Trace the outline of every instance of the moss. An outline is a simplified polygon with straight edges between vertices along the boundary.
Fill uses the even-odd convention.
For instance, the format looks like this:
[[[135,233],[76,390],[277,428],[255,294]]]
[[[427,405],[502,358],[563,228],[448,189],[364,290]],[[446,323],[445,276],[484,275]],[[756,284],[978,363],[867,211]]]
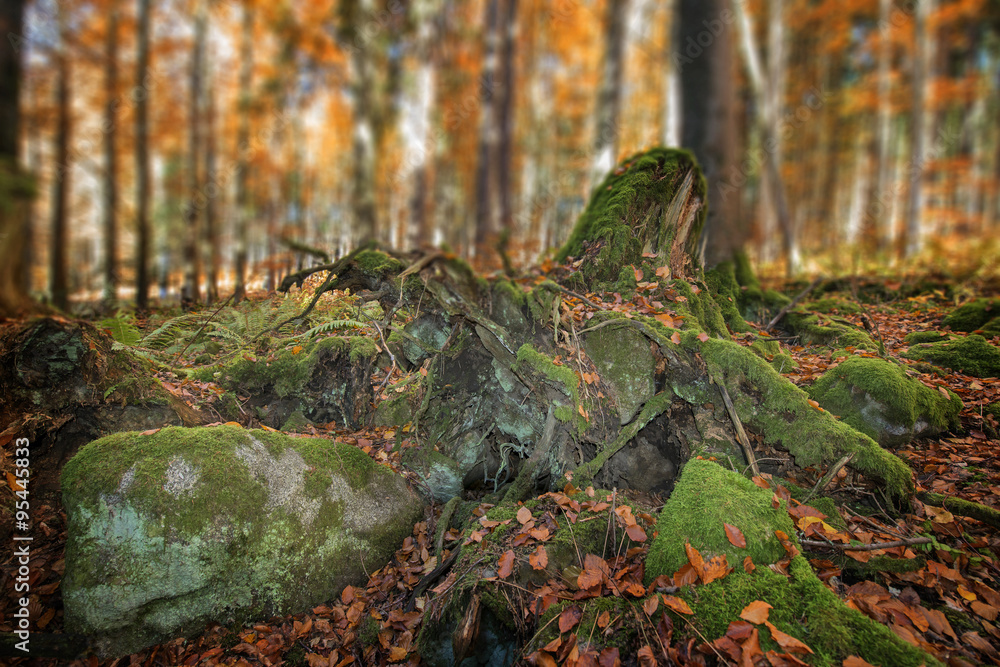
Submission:
[[[646,580],[650,581],[659,575],[673,575],[688,559],[684,544],[689,543],[700,552],[705,559],[725,554],[730,565],[741,565],[745,556],[750,556],[755,564],[764,565],[776,562],[786,554],[785,550],[775,535],[775,530],[781,530],[791,536],[795,534],[795,529],[784,506],[774,509],[771,503],[773,494],[758,487],[751,481],[708,460],[692,459],[685,464],[671,496],[663,507],[656,526],[657,536],[652,543],[646,563]],[[726,536],[724,522],[740,528],[746,538],[747,548],[741,549],[732,545]]]
[[[802,344],[807,345],[821,345],[835,347],[850,347],[872,351],[879,351],[879,346],[866,332],[843,320],[820,316],[801,309],[797,309],[787,313],[782,321],[781,326],[798,335]]]
[[[986,341],[981,335],[970,335],[966,337],[935,343],[924,343],[911,346],[902,356],[912,359],[926,361],[977,377],[1000,377],[1000,349]]]
[[[280,431],[287,431],[291,432],[298,431],[302,431],[313,425],[312,422],[305,417],[300,410],[295,410],[289,417],[281,427]]]
[[[947,400],[938,392],[909,377],[901,366],[883,359],[852,356],[822,375],[807,392],[823,407],[841,418],[843,422],[881,442],[907,440],[914,435],[932,428],[938,431],[958,427],[958,416],[964,404],[953,392]]]
[[[893,503],[904,502],[913,489],[911,472],[904,462],[880,447],[869,437],[811,406],[805,392],[780,376],[771,366],[747,349],[733,342],[710,339],[702,343],[694,335],[686,334],[681,339],[685,348],[699,352],[707,362],[711,377],[724,380],[739,416],[744,423],[760,433],[767,444],[781,447],[791,453],[799,467],[826,467],[848,453],[857,453],[850,466],[879,483],[879,490],[887,495]]]
[[[668,284],[680,297],[673,304],[677,312],[684,317],[684,328],[699,328],[714,337],[731,338],[724,316],[719,306],[705,285],[699,285],[699,291],[697,295],[691,285],[686,280],[675,279]]]
[[[377,355],[378,351],[374,341],[367,337],[358,336],[349,338],[349,357],[352,362],[356,363],[371,359]]]
[[[831,314],[856,314],[864,312],[862,307],[852,302],[836,298],[829,297],[804,304],[804,309],[815,312]]]
[[[579,413],[578,408],[580,404],[579,389],[579,377],[570,367],[556,365],[549,356],[538,351],[531,344],[524,344],[517,350],[517,363],[548,380],[550,384],[564,393],[570,400],[569,404],[555,405],[554,414],[561,422],[574,422],[579,433],[585,432],[588,424],[586,419]]]
[[[706,201],[707,186],[692,154],[686,151],[661,147],[631,156],[612,172],[596,187],[586,208],[579,218],[569,239],[556,255],[557,261],[564,262],[569,256],[580,257],[584,252],[584,242],[601,244],[595,256],[579,268],[591,286],[618,281],[622,267],[643,265],[642,253],[650,251],[660,253],[662,265],[667,263],[676,230],[662,223],[662,213],[674,198],[683,178],[691,168],[696,170],[695,195]],[[697,262],[694,247],[704,223],[705,207],[701,207],[688,238],[687,255]],[[654,215],[661,216],[660,221],[652,220]]]
[[[583,341],[588,355],[594,362],[600,376],[611,388],[617,404],[621,423],[628,423],[654,394],[655,388],[654,376],[656,363],[647,338],[624,323],[611,325],[587,334]]]
[[[705,273],[705,281],[721,315],[731,331],[736,332],[747,332],[752,329],[746,322],[741,314],[738,306],[741,290],[735,276],[733,264],[729,262],[723,262]]]
[[[356,255],[354,261],[363,273],[379,280],[383,279],[389,275],[393,275],[397,274],[405,269],[405,265],[400,261],[390,256],[383,252],[375,250],[363,250]]]
[[[942,320],[942,326],[947,327],[955,331],[968,332],[979,330],[988,322],[1000,314],[1000,299],[976,299],[955,309]]]
[[[765,567],[758,567],[753,574],[747,574],[738,568],[726,577],[705,586],[696,586],[681,593],[695,613],[689,619],[709,641],[724,635],[729,623],[738,619],[743,607],[757,600],[764,600],[772,606],[767,619],[778,629],[803,641],[815,652],[809,659],[812,664],[827,666],[840,665],[845,658],[856,654],[872,664],[904,667],[941,664],[931,656],[906,643],[889,630],[858,611],[848,607],[818,580],[804,558],[797,555],[790,563],[788,579]],[[765,651],[778,648],[766,626],[759,626],[761,647]]]
[[[904,342],[910,345],[925,343],[933,343],[953,339],[952,335],[944,332],[932,331],[920,331],[918,332],[911,332],[904,337]]]

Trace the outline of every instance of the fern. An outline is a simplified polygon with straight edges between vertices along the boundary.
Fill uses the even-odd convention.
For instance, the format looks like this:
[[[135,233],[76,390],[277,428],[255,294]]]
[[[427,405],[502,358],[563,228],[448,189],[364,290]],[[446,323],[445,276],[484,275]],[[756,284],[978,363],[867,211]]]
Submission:
[[[107,331],[116,343],[127,346],[132,346],[137,344],[142,337],[141,331],[129,321],[123,318],[114,317],[100,321],[97,326]]]
[[[339,319],[326,322],[303,333],[302,336],[311,338],[318,335],[332,332],[340,329],[349,328],[355,329],[362,328],[366,325],[358,320],[348,319]]]
[[[138,346],[154,350],[165,350],[174,346],[184,339],[185,331],[190,335],[195,333],[201,325],[202,316],[198,314],[185,314],[168,320],[161,325],[157,329],[138,340]]]

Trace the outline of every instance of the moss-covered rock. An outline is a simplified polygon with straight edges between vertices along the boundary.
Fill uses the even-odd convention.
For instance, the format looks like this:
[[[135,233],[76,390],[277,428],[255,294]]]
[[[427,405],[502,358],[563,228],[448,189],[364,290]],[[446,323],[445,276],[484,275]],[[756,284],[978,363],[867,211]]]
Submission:
[[[951,334],[935,331],[920,331],[907,334],[904,338],[904,342],[909,345],[913,345],[923,343],[935,343],[956,338]]]
[[[197,429],[168,428],[149,434],[133,432],[111,435],[86,445],[65,467],[62,477],[63,500],[69,520],[63,590],[67,630],[91,636],[101,656],[124,655],[168,638],[201,630],[207,622],[299,612],[333,596],[348,584],[360,584],[394,552],[422,512],[421,503],[398,476],[349,445],[313,438],[293,438],[277,433],[223,426]]]
[[[759,433],[767,444],[785,449],[794,457],[796,466],[826,468],[846,454],[856,453],[850,466],[878,483],[879,491],[887,495],[892,503],[905,503],[913,489],[912,472],[903,461],[881,447],[868,436],[835,419],[827,412],[818,410],[811,405],[807,394],[781,376],[765,361],[746,348],[733,342],[711,339],[701,342],[695,337],[686,334],[681,338],[685,347],[699,352],[707,363],[709,376],[724,381],[739,416],[743,423]],[[712,400],[715,395],[708,393],[707,381],[699,388],[698,383],[675,387],[674,392],[690,401]]]
[[[935,343],[924,343],[911,346],[902,356],[919,361],[925,361],[977,377],[1000,377],[1000,349],[988,342],[982,335],[970,335]]]
[[[355,428],[367,422],[371,414],[373,394],[370,378],[378,351],[373,340],[367,337],[342,337],[334,336],[319,339],[304,346],[296,345],[269,355],[257,357],[242,356],[219,368],[202,369],[193,373],[195,377],[214,380],[227,390],[251,396],[248,406],[256,411],[261,422],[273,428],[280,428],[296,410],[313,423],[333,422]]]
[[[976,331],[983,328],[987,323],[1000,315],[1000,299],[976,299],[955,309],[942,320],[942,326],[947,327],[955,331],[968,332]]]
[[[642,334],[627,326],[621,329],[612,324],[585,336],[584,345],[588,355],[594,362],[602,379],[609,385],[617,405],[621,424],[626,424],[636,415],[643,404],[653,397],[655,386],[655,360],[648,340]]]
[[[958,426],[958,417],[963,405],[956,395],[949,392],[949,398],[908,376],[904,368],[895,363],[877,358],[865,358],[855,356],[830,369],[819,378],[808,391],[809,395],[827,410],[841,418],[843,422],[868,435],[881,444],[898,444],[920,436],[933,435]]]
[[[832,297],[828,297],[804,304],[804,309],[820,313],[831,314],[856,314],[864,312],[862,307],[855,303],[842,299]]]
[[[619,279],[635,281],[634,273],[627,269],[630,265],[644,270],[645,275],[652,276],[657,266],[670,266],[672,279],[693,276],[699,268],[696,246],[704,221],[707,186],[692,154],[686,151],[659,147],[629,157],[596,187],[588,205],[579,219],[569,239],[556,256],[560,262],[570,256],[586,258],[579,270],[591,288],[617,292]],[[655,254],[655,259],[642,256]]]
[[[689,559],[684,546],[689,542],[705,559],[725,554],[730,565],[741,565],[746,556],[750,556],[755,564],[765,565],[779,561],[787,553],[774,532],[779,529],[791,537],[796,531],[783,504],[778,509],[772,506],[773,493],[759,488],[751,481],[706,459],[692,459],[686,463],[672,494],[663,507],[656,526],[657,536],[652,542],[646,564],[646,579],[650,581],[660,575],[673,575]],[[746,538],[747,546],[744,550],[734,546],[726,537],[724,522],[740,528]]]

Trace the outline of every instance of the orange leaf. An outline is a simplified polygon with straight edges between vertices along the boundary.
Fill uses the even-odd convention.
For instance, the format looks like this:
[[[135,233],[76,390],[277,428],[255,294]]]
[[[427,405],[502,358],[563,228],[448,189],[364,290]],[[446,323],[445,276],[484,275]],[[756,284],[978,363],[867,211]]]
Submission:
[[[399,646],[394,646],[390,648],[389,657],[389,662],[400,662],[405,659],[408,653],[407,649]]]
[[[681,340],[679,334],[675,331],[671,336],[670,341],[676,345],[680,345],[681,344]]]
[[[573,606],[566,608],[560,615],[558,624],[559,626],[560,633],[564,633],[576,626],[579,622],[582,616],[582,611],[579,606],[573,604]]]
[[[670,279],[671,271],[669,266],[664,265],[658,267],[655,271],[656,276],[665,279]]]
[[[694,613],[683,599],[672,596],[661,594],[664,604],[677,613],[681,614],[692,615]]]
[[[814,652],[808,646],[799,640],[779,630],[772,624],[768,621],[764,622],[770,631],[773,639],[786,651],[790,653],[806,653],[811,654]]]
[[[843,660],[843,667],[875,667],[869,663],[861,658],[857,656],[850,656]]]
[[[15,493],[19,491],[23,491],[26,489],[15,476],[12,472],[7,472],[6,475],[8,483],[10,487]]]
[[[599,628],[603,630],[605,628],[610,624],[610,613],[606,610],[599,615],[597,620],[597,624]]]
[[[641,667],[656,667],[657,663],[654,652],[649,645],[645,645],[636,653]]]
[[[755,624],[766,623],[770,611],[773,607],[767,603],[759,600],[752,602],[744,608],[740,614],[740,618]]]
[[[643,609],[646,615],[651,617],[656,611],[658,607],[659,603],[658,597],[654,595],[645,600],[643,603]]]
[[[505,579],[512,574],[515,556],[513,550],[508,550],[500,557],[498,573],[501,579]]]
[[[529,556],[529,562],[534,570],[543,570],[547,567],[548,561],[547,553],[543,545],[538,545],[535,553]]]
[[[727,538],[731,544],[739,548],[746,548],[747,545],[745,537],[739,528],[728,523],[724,523],[724,527]]]
[[[695,569],[699,573],[703,570],[704,562],[700,553],[689,542],[685,544],[685,549],[689,562]]]
[[[637,523],[626,527],[626,533],[631,540],[637,542],[644,542],[647,538],[645,531]]]
[[[641,269],[636,268],[635,270],[634,268],[634,273],[636,281],[638,282],[643,280],[644,274],[643,270]]]
[[[745,570],[748,574],[752,573],[756,568],[755,564],[752,561],[751,557],[749,555],[745,557],[743,564]]]
[[[523,525],[530,521],[532,517],[532,511],[526,507],[522,506],[518,511],[516,517],[519,523]]]
[[[697,335],[698,340],[704,343],[705,342],[709,339],[709,336],[704,332],[702,332]]]

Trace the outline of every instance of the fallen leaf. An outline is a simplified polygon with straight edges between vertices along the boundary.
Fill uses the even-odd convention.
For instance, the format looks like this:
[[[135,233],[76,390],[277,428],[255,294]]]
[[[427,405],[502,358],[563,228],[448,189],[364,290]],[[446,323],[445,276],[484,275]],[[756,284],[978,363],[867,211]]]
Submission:
[[[565,633],[577,625],[582,617],[582,611],[580,607],[576,605],[573,605],[563,610],[560,615],[558,624],[559,626],[560,633]]]
[[[519,523],[523,525],[530,521],[532,517],[532,511],[526,507],[522,506],[518,511],[516,517]]]
[[[709,339],[709,336],[704,332],[702,332],[697,335],[698,340],[704,343],[705,342]]]
[[[681,344],[681,340],[679,334],[675,331],[671,336],[670,341],[676,345],[680,345]]]
[[[812,649],[798,639],[779,630],[772,624],[768,621],[763,621],[771,633],[773,639],[786,651],[790,653],[804,653],[813,654]]]
[[[529,563],[534,570],[543,570],[547,567],[548,561],[547,553],[543,545],[538,545],[535,553],[529,556]]]
[[[659,600],[657,596],[653,595],[645,600],[643,603],[643,609],[646,615],[651,617],[655,613],[657,609],[659,604]]]
[[[511,575],[513,571],[515,556],[513,550],[507,550],[501,557],[499,561],[498,575],[501,579],[505,579]]]
[[[672,596],[661,594],[664,604],[677,613],[681,614],[690,615],[694,613],[689,606],[683,599]]]
[[[746,548],[747,545],[745,537],[739,528],[727,523],[723,523],[727,538],[731,544],[739,548]]]
[[[740,618],[755,624],[765,623],[769,617],[769,612],[773,607],[764,601],[756,600],[747,605],[740,613]]]

